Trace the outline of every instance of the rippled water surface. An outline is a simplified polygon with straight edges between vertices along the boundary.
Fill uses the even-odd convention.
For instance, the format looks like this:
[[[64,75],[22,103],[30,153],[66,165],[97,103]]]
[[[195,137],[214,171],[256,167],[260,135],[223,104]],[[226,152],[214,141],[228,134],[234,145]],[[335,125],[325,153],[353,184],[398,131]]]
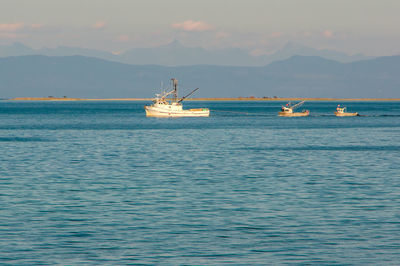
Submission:
[[[308,102],[302,107],[311,111],[311,117],[283,118],[276,115],[283,102],[187,102],[185,108],[208,107],[212,110],[210,118],[178,118],[170,119],[146,118],[143,109],[144,102],[26,102],[0,101],[0,263],[12,265],[31,264],[94,264],[121,265],[125,264],[216,265],[227,263],[244,265],[269,264],[400,264],[400,102],[346,102],[349,111],[358,111],[362,116],[337,118],[332,114],[338,102]]]

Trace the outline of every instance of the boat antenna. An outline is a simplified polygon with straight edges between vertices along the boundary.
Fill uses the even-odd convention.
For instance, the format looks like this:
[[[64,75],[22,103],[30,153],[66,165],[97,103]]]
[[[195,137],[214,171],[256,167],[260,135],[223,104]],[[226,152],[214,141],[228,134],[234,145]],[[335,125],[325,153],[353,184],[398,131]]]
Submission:
[[[185,96],[181,98],[178,102],[179,103],[183,101],[183,100],[191,95],[200,88],[197,88],[195,89],[191,92]]]
[[[178,84],[178,80],[174,78],[171,79],[173,84],[174,98],[175,103],[177,100],[178,95],[177,90]]]

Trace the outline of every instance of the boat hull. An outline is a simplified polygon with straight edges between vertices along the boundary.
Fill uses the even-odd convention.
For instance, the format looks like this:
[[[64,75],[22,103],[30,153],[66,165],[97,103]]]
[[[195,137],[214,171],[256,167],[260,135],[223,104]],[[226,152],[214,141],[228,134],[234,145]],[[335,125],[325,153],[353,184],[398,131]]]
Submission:
[[[341,117],[357,116],[358,116],[358,113],[357,112],[353,113],[345,113],[347,112],[343,113],[339,112],[334,112],[336,116]]]
[[[306,112],[295,112],[291,113],[285,112],[278,112],[278,116],[287,117],[302,117],[309,116],[309,111],[304,111]]]
[[[205,108],[194,109],[184,110],[167,110],[160,108],[155,108],[151,106],[145,106],[146,116],[149,117],[209,117],[210,112],[209,109]]]

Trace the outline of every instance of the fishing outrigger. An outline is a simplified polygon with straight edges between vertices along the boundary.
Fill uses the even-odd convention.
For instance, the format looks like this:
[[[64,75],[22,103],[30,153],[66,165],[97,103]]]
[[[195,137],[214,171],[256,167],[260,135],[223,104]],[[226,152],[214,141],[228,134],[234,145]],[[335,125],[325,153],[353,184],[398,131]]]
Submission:
[[[346,112],[347,108],[348,107],[340,107],[340,105],[338,105],[335,112],[334,113],[335,115],[340,117],[349,116],[359,116],[359,114],[357,112],[351,113]]]
[[[179,99],[178,98],[177,88],[178,86],[178,79],[172,78],[173,89],[168,92],[164,92],[160,94],[156,94],[156,98],[153,100],[153,104],[149,106],[145,106],[146,116],[151,117],[208,117],[210,113],[209,108],[199,108],[195,109],[183,110],[181,102],[195,92],[198,88],[195,89],[187,95]],[[168,99],[166,97],[172,94],[172,98]]]
[[[290,102],[289,102],[285,105],[287,106],[282,106],[280,113],[279,111],[278,114],[279,116],[292,117],[297,117],[308,116],[310,112],[307,110],[305,110],[301,112],[293,112],[294,109],[299,107],[304,104],[305,101],[302,101],[298,103],[292,106]]]

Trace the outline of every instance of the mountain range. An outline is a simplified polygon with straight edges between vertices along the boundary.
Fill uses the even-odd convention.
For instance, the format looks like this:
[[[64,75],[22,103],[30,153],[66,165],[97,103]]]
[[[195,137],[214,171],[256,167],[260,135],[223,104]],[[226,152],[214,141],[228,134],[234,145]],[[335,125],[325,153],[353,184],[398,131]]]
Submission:
[[[271,63],[265,66],[256,67],[204,65],[180,66],[172,67],[153,65],[132,65],[83,56],[49,56],[36,55],[32,56],[0,57],[0,98],[61,96],[88,98],[149,98],[160,91],[160,81],[167,85],[171,77],[177,78],[180,82],[180,91],[182,95],[197,87],[201,88],[194,97],[246,97],[250,96],[261,97],[327,97],[350,98],[400,98],[400,56],[390,56],[344,63],[315,56],[293,56],[287,59]]]
[[[151,64],[155,65],[174,66],[197,65],[202,64],[213,65],[236,66],[264,66],[275,61],[287,59],[294,55],[313,56],[319,56],[324,58],[346,63],[370,58],[362,54],[350,55],[338,51],[317,49],[294,43],[288,43],[280,49],[271,54],[255,56],[251,55],[251,51],[237,48],[216,49],[212,50],[199,47],[189,47],[182,45],[179,41],[175,40],[166,45],[156,47],[142,48],[135,48],[119,54],[115,54],[105,51],[75,47],[62,46],[55,48],[49,48],[33,49],[21,43],[16,43],[0,46],[0,57],[31,55],[64,56],[71,56],[78,55],[103,59],[122,63],[138,65],[146,65]]]

